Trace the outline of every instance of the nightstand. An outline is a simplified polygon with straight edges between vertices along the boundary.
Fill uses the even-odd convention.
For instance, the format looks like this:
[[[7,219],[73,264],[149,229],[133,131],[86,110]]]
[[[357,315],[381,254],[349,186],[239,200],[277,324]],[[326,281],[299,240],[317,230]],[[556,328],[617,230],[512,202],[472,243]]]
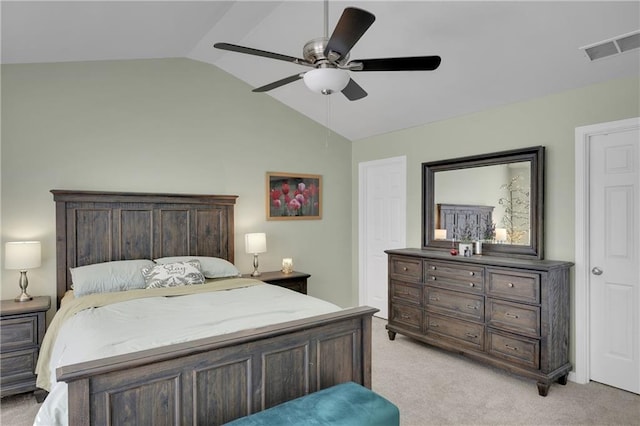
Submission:
[[[2,300],[0,306],[0,397],[32,391],[36,390],[36,381],[35,368],[41,343],[43,339],[46,327],[45,313],[50,307],[50,296],[41,296],[25,302],[16,302],[12,300]]]
[[[252,277],[251,274],[246,274],[242,277],[249,278],[255,278],[262,281],[290,289],[299,292],[303,294],[307,294],[307,279],[311,276],[308,274],[294,271],[290,273],[284,273],[280,271],[271,271],[267,272],[262,272],[260,276],[256,277]]]

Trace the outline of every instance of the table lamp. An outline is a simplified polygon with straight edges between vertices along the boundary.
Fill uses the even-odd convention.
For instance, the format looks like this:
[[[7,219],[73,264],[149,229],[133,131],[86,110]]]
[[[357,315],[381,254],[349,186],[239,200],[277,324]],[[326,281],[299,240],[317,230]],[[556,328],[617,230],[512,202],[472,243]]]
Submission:
[[[249,254],[253,254],[254,256],[253,262],[254,270],[251,276],[257,277],[261,275],[258,269],[258,254],[266,252],[266,233],[250,233],[245,235],[245,252]]]
[[[41,263],[41,243],[38,241],[26,241],[24,242],[7,242],[5,245],[5,268],[12,270],[20,270],[19,286],[21,290],[21,294],[14,299],[18,302],[24,302],[33,299],[26,291],[28,286],[27,271],[29,269],[40,267]]]

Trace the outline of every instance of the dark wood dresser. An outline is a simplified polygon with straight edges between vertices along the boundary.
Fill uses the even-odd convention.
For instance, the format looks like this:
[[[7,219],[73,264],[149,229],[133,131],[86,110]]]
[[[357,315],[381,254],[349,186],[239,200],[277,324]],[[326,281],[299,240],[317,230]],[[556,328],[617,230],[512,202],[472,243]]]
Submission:
[[[539,394],[545,397],[554,380],[565,385],[571,366],[569,362],[569,321],[570,317],[569,274],[572,262],[520,259],[492,256],[474,256],[470,257],[452,256],[447,252],[438,250],[399,249],[388,250],[389,318],[387,328],[391,341],[399,333],[432,345],[447,349],[536,380]]]
[[[50,296],[41,296],[25,302],[15,302],[11,300],[1,300],[0,317],[0,397],[36,390],[36,384],[35,368],[40,348],[44,335],[46,326],[45,315],[50,306]]]

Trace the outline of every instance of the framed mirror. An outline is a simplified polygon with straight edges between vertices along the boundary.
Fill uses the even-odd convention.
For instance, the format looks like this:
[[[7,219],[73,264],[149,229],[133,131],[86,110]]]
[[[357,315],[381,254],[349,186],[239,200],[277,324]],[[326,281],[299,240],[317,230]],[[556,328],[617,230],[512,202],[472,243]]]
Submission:
[[[452,250],[460,242],[482,241],[482,254],[544,259],[544,146],[537,146],[528,148],[422,163],[422,249]]]

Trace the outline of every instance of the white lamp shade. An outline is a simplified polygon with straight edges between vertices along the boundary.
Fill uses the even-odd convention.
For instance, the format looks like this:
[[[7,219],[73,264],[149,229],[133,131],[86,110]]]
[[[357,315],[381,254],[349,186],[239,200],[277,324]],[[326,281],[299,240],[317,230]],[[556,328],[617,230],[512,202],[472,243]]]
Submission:
[[[266,233],[250,233],[245,235],[245,249],[246,253],[254,254],[266,252]]]
[[[350,79],[348,72],[344,70],[333,68],[318,68],[305,73],[303,79],[307,87],[314,92],[327,95],[336,92],[342,91],[347,85]]]
[[[496,228],[495,231],[495,237],[497,241],[506,241],[507,239],[507,230],[504,228]]]
[[[41,243],[38,241],[28,241],[24,242],[7,242],[5,245],[5,268],[10,269],[25,270],[39,267],[41,264]]]

